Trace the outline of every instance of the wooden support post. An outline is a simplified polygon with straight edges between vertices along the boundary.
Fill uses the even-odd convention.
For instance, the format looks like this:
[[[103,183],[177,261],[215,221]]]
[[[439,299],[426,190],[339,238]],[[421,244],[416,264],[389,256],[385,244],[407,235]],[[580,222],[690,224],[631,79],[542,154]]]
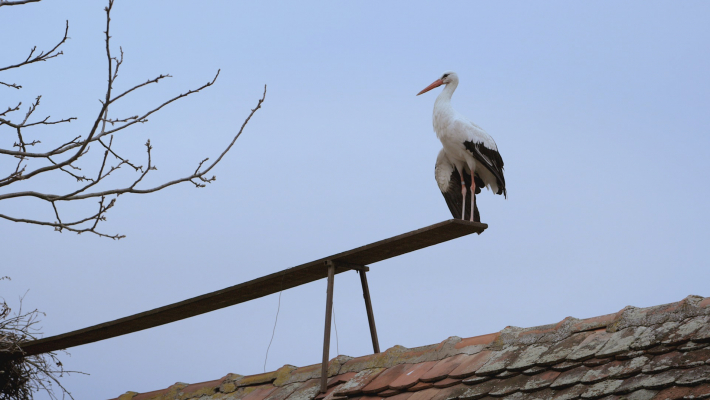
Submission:
[[[378,339],[372,307],[367,279],[365,270],[359,271],[363,291],[363,295],[365,302],[371,337],[373,345],[373,350],[375,354],[380,353],[380,349]]]
[[[331,262],[328,262],[328,279],[325,322],[324,337],[323,353],[321,373],[321,385],[320,389],[321,393],[325,393],[327,390],[328,370],[329,354],[331,323],[333,299],[335,264]]]

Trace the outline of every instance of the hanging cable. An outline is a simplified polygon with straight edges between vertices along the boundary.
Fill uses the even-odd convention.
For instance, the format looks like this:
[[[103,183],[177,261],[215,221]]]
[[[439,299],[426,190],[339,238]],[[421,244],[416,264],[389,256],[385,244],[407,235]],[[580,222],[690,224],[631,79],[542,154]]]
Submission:
[[[277,313],[276,314],[274,326],[272,332],[272,336],[266,352],[264,365],[263,368],[264,372],[266,372],[266,365],[267,363],[269,350],[273,341],[275,334],[275,330],[277,325],[278,317],[280,310],[281,297],[282,293],[283,285],[283,280],[285,276],[285,274],[283,274],[281,280],[278,301]]]
[[[335,330],[336,338],[336,347],[338,357],[340,355],[339,348],[339,341],[338,336],[337,325],[335,317],[335,308],[334,303],[332,309],[333,318],[333,322]]]

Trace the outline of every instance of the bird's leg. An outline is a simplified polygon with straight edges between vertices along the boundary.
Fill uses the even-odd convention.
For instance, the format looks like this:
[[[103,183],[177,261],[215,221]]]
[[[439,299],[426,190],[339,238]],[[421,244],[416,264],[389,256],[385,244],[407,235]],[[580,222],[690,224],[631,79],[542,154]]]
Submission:
[[[474,222],[475,221],[475,217],[476,199],[475,191],[474,191],[472,187],[472,193],[471,212],[470,221]]]
[[[466,191],[466,187],[464,179],[462,178],[461,184],[462,190],[462,199],[463,197],[462,206],[462,215],[461,219],[464,220],[465,220],[465,209],[466,209],[465,205]]]
[[[475,180],[473,176],[472,176],[470,189],[471,191],[472,196],[471,203],[471,208],[470,221],[473,222],[475,218],[474,217],[476,202],[476,193]]]

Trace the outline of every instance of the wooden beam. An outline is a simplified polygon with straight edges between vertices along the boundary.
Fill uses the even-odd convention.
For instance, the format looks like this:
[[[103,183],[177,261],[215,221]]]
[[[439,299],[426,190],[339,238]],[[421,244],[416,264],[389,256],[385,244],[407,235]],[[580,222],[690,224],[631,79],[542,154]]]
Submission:
[[[488,226],[481,223],[452,219],[347,251],[264,276],[253,280],[179,302],[123,318],[78,330],[21,344],[25,355],[39,354],[74,347],[159,326],[259,298],[328,277],[327,261],[335,262],[339,264],[335,271],[335,275],[349,270],[347,263],[357,267],[371,264],[460,237],[475,233],[481,234]]]

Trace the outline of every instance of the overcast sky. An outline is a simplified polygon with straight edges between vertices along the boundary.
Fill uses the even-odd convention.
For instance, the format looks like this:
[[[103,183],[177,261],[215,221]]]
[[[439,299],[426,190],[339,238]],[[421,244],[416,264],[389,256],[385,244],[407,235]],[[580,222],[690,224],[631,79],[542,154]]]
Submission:
[[[145,196],[121,196],[101,229],[128,236],[119,241],[0,221],[0,274],[13,277],[0,283],[0,293],[12,307],[26,290],[25,307],[45,310],[43,333],[53,335],[137,313],[219,289],[451,218],[433,177],[434,162],[441,146],[432,130],[431,111],[439,89],[418,97],[414,95],[449,69],[457,72],[461,80],[452,104],[494,137],[505,161],[508,199],[483,191],[478,204],[488,231],[370,266],[369,280],[381,346],[419,346],[440,342],[450,336],[469,337],[498,331],[509,325],[526,327],[617,312],[627,305],[643,307],[678,301],[691,294],[710,296],[709,196],[710,146],[710,2],[359,2],[351,3],[116,0],[112,19],[113,51],[121,45],[126,56],[116,87],[120,90],[167,72],[174,77],[131,96],[112,110],[113,117],[131,116],[206,82],[221,68],[217,85],[172,105],[114,139],[129,159],[144,162],[143,142],[150,137],[156,170],[143,187],[191,173],[202,158],[218,156],[268,85],[266,100],[224,161],[215,170],[217,182],[199,190],[187,184]],[[192,383],[217,379],[229,373],[261,373],[277,310],[277,294],[150,330],[71,349],[64,366],[92,374],[63,379],[77,399],[115,397],[129,390],[143,392],[164,388],[178,381]],[[43,95],[37,116],[78,117],[71,125],[37,128],[30,133],[45,142],[87,134],[105,90],[104,2],[94,0],[43,2],[0,9],[3,66],[24,58],[31,47],[50,48],[61,36],[67,19],[71,36],[59,58],[0,74],[0,80],[21,83],[21,91],[0,86],[0,108]],[[266,370],[320,363],[326,281],[318,281],[283,293],[278,323]],[[336,328],[331,352],[360,357],[372,351],[358,276],[353,271],[335,277]],[[26,200],[0,204],[0,213],[21,217],[52,217],[48,204]],[[66,175],[4,190],[58,191],[76,184]],[[6,149],[15,139],[11,130],[3,127],[0,141]],[[78,210],[62,204],[66,216]],[[126,170],[115,182],[132,177]]]

